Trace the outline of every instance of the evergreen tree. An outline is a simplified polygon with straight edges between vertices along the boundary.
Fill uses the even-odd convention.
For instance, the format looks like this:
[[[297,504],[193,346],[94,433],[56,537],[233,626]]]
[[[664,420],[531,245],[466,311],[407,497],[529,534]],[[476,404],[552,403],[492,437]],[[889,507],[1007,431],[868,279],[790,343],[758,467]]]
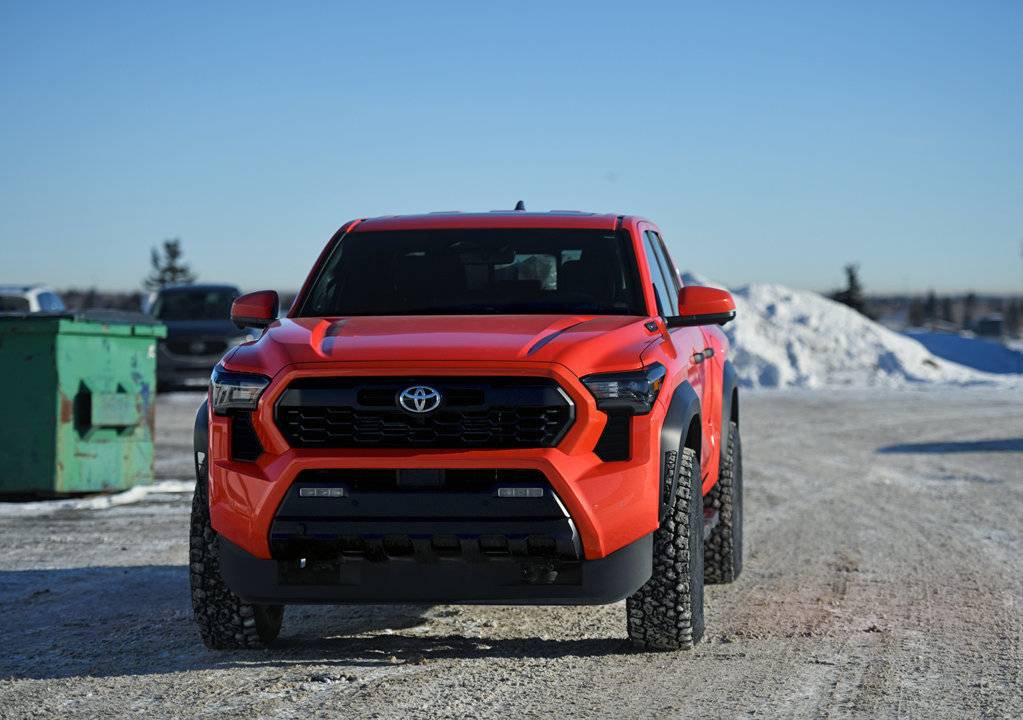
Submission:
[[[932,289],[927,295],[924,307],[925,320],[929,321],[937,318],[937,297]]]
[[[976,311],[977,299],[976,295],[971,291],[966,297],[964,301],[962,326],[967,329],[972,328],[974,321],[974,316]]]
[[[151,260],[152,270],[142,285],[148,290],[158,290],[171,285],[182,284],[192,284],[195,280],[195,276],[190,269],[187,263],[182,260],[183,253],[179,237],[163,240],[162,251],[158,248],[153,248],[151,252]]]
[[[953,303],[951,297],[944,297],[941,302],[942,309],[941,314],[941,319],[946,322],[950,323],[954,322]]]
[[[1021,312],[1021,304],[1019,299],[1013,298],[1006,303],[1005,322],[1005,334],[1012,336],[1018,336],[1020,332]]]
[[[910,327],[923,327],[925,320],[925,308],[923,302],[918,298],[913,298],[910,302],[907,321]]]
[[[867,311],[866,304],[861,283],[858,276],[859,265],[850,263],[844,267],[847,280],[847,285],[845,289],[834,292],[830,295],[831,299],[835,300],[850,307],[864,315],[870,317]]]

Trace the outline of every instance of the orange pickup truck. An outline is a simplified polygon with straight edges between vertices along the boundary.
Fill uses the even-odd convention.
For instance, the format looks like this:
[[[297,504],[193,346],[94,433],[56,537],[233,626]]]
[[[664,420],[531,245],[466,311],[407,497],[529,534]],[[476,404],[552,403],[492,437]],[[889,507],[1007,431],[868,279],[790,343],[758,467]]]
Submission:
[[[625,599],[628,636],[643,649],[689,648],[703,636],[703,583],[733,581],[742,567],[742,482],[737,379],[720,326],[735,317],[735,303],[725,290],[683,286],[657,226],[641,218],[611,214],[507,212],[382,217],[348,222],[330,240],[286,316],[279,319],[277,293],[265,290],[236,299],[231,317],[239,327],[259,329],[259,338],[230,349],[217,366],[195,424],[196,487],[191,522],[191,586],[195,616],[205,644],[217,648],[264,646],[280,633],[285,604],[297,603],[401,603],[600,604]]]

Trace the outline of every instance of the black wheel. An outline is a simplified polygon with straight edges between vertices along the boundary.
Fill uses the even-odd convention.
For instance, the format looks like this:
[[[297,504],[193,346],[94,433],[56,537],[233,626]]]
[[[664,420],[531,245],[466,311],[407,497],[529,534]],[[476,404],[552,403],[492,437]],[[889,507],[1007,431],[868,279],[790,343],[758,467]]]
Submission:
[[[742,570],[743,550],[743,500],[741,444],[738,424],[730,422],[728,428],[727,447],[718,482],[705,498],[705,507],[718,512],[718,522],[705,542],[704,555],[704,578],[706,583],[728,583],[738,578]]]
[[[191,514],[190,555],[190,576],[193,611],[204,645],[213,649],[261,648],[271,643],[279,634],[283,617],[284,605],[256,605],[245,603],[227,587],[220,575],[217,535],[211,526],[209,514],[207,467],[204,460],[198,470]]]
[[[702,637],[704,629],[703,596],[703,517],[699,462],[693,450],[683,447],[678,456],[678,476],[676,496],[654,538],[653,575],[626,603],[629,638],[634,644],[646,650],[673,650],[693,647]]]

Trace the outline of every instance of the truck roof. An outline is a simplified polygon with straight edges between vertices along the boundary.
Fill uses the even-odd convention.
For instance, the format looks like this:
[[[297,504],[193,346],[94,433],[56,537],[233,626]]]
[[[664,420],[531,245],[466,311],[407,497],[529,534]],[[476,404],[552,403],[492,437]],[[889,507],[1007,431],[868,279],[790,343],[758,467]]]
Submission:
[[[489,212],[436,212],[427,214],[386,216],[362,220],[350,232],[364,232],[431,229],[508,228],[549,228],[614,230],[619,215],[569,211],[529,212],[521,211],[493,211]]]

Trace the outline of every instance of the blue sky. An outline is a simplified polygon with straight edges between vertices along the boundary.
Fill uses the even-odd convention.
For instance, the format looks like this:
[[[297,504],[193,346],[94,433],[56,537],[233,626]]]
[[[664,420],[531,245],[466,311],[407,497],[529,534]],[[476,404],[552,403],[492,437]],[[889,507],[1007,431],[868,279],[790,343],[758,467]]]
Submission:
[[[2,3],[0,16],[0,282],[38,281],[64,285],[134,288],[146,273],[150,246],[177,235],[202,280],[236,282],[247,289],[297,287],[331,233],[348,218],[430,210],[510,208],[521,197],[530,209],[570,208],[643,214],[660,224],[680,265],[734,285],[756,280],[824,290],[841,283],[843,263],[857,260],[868,291],[1023,290],[1023,2],[964,2],[560,4],[414,3]]]

